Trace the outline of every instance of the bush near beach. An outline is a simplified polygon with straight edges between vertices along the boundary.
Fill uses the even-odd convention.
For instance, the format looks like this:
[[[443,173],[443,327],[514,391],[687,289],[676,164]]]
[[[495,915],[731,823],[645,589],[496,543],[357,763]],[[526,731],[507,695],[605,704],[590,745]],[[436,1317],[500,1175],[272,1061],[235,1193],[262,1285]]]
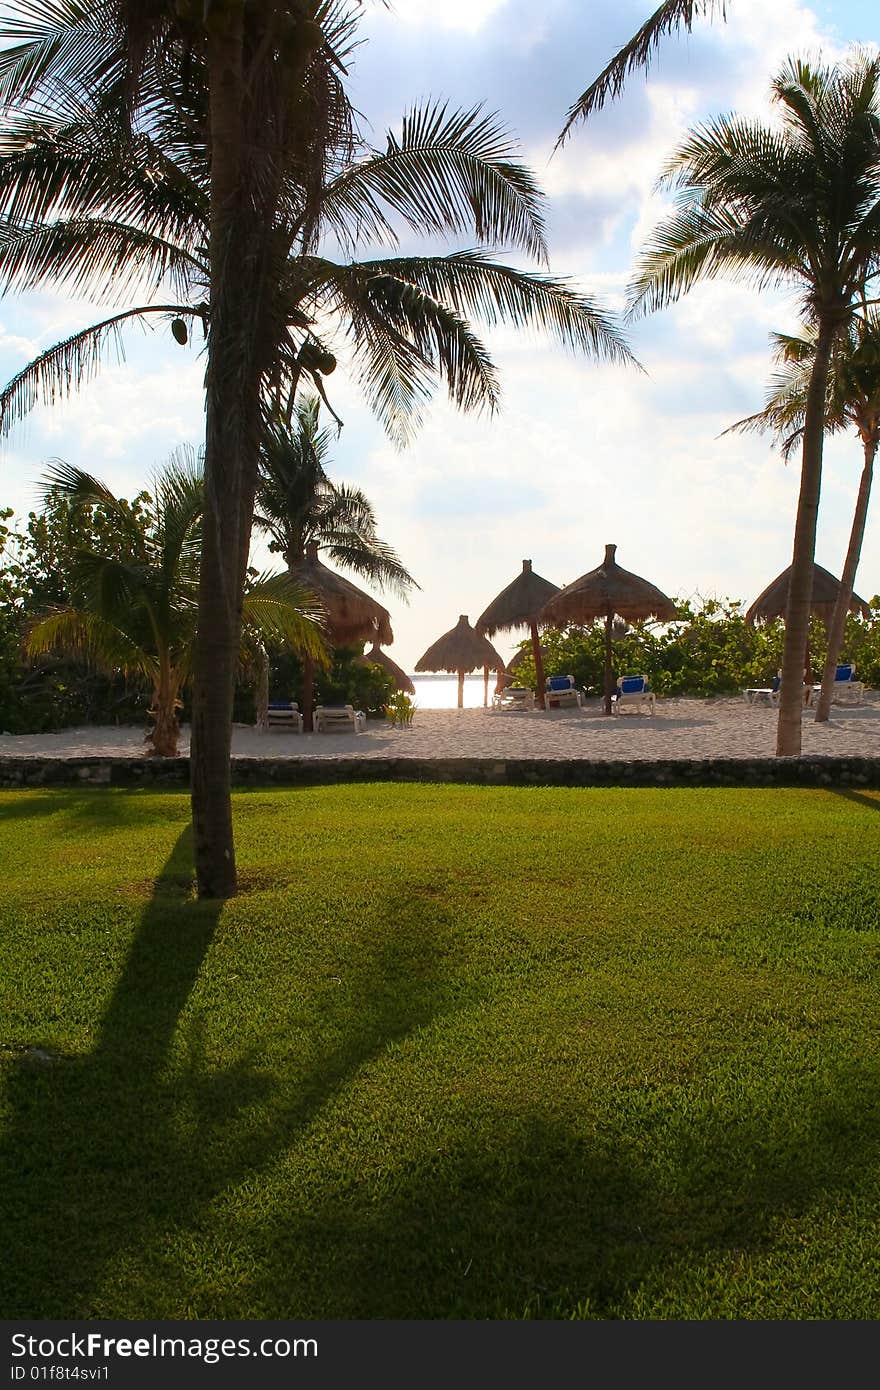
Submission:
[[[767,685],[781,666],[785,626],[779,621],[756,627],[745,622],[745,603],[731,599],[700,598],[675,601],[682,618],[671,626],[636,622],[614,641],[615,674],[646,673],[656,694],[667,696],[708,696],[737,694],[746,687]],[[603,691],[605,627],[601,623],[586,627],[544,631],[541,637],[546,673],[571,673],[580,687],[595,695]],[[848,615],[843,646],[844,659],[855,662],[859,676],[870,688],[880,687],[880,595],[870,601],[870,618]],[[822,623],[813,617],[810,626],[810,657],[817,682],[825,660],[826,636]],[[527,685],[535,681],[531,644],[524,642],[517,678]]]
[[[1,794],[0,1008],[2,1077],[0,1315],[23,1318],[447,1318],[874,1319],[880,1214],[879,793],[801,790],[580,790],[374,785],[241,793],[234,798],[242,893],[224,904],[193,899],[188,795],[97,788]]]

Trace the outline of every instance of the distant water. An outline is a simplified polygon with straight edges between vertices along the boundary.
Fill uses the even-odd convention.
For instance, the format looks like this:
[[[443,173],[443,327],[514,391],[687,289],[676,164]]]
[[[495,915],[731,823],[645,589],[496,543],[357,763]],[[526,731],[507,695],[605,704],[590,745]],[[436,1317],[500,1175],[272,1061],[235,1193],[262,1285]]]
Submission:
[[[454,709],[457,705],[457,677],[444,675],[418,675],[410,673],[416,689],[415,701],[418,709]],[[469,708],[483,707],[484,686],[483,675],[465,676],[464,689],[464,707]],[[490,702],[497,678],[495,673],[490,672],[489,691]]]

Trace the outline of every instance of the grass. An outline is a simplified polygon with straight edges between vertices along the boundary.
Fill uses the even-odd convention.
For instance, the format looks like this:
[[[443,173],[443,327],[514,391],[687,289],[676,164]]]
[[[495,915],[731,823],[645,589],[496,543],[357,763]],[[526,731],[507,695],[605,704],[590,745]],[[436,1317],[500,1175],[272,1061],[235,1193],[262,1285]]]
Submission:
[[[243,893],[227,905],[194,902],[186,795],[94,789],[0,793],[0,1054],[4,1083],[0,1137],[0,1314],[8,1318],[402,1318],[875,1319],[880,1278],[880,1004],[880,794],[784,790],[575,790],[375,785],[242,793],[234,801]]]

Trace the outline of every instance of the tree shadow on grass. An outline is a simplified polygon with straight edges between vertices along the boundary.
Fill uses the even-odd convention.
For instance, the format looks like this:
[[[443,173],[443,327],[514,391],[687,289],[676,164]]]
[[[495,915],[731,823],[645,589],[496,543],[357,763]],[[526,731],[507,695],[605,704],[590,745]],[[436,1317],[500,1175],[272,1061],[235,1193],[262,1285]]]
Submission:
[[[395,927],[352,963],[346,1026],[328,1038],[323,1051],[293,1067],[281,1080],[262,1066],[256,1051],[246,1052],[227,1067],[210,1068],[201,1060],[198,1025],[188,1031],[190,1066],[181,1073],[171,1065],[171,1054],[181,1041],[180,1020],[213,941],[223,903],[192,899],[192,833],[188,826],[178,839],[143,914],[117,986],[104,1015],[92,1053],[68,1059],[32,1049],[15,1060],[8,1083],[6,1137],[0,1148],[0,1185],[5,1256],[0,1271],[0,1317],[80,1318],[112,1313],[121,1300],[103,1289],[119,1261],[138,1263],[143,1249],[172,1229],[186,1227],[225,1188],[259,1172],[294,1139],[318,1108],[369,1058],[431,1017],[435,1009],[434,972],[438,956],[433,944],[422,940],[410,954]],[[388,975],[408,970],[410,989],[388,988]]]
[[[169,817],[165,798],[177,795],[181,801],[181,819],[190,815],[189,790],[172,786],[110,789],[104,785],[85,788],[59,787],[53,790],[30,788],[5,788],[0,817],[6,823],[31,819],[39,821],[54,817],[53,834],[69,825],[71,834],[80,835],[83,825],[109,832],[130,825],[145,825],[167,821]]]
[[[829,792],[853,803],[880,812],[880,792],[873,795],[850,788],[832,787],[826,788]]]
[[[815,1204],[854,1206],[857,1192],[872,1186],[880,1137],[880,1107],[861,1102],[878,1094],[876,1069],[854,1067],[831,1078],[821,1094],[807,1081],[770,1112],[749,1114],[719,1106],[667,1130],[668,1116],[647,1126],[643,1139],[579,1131],[551,1111],[525,1105],[520,1115],[505,1115],[490,1138],[477,1127],[450,1153],[434,1151],[390,1174],[383,1195],[370,1183],[350,1185],[307,1212],[274,1212],[257,1233],[263,1270],[247,1296],[263,1317],[304,1316],[335,1319],[660,1318],[871,1318],[872,1292],[858,1261],[870,1261],[870,1238],[848,1254],[851,1264],[822,1290],[788,1281],[787,1258],[808,1246],[803,1272],[826,1271],[833,1260],[820,1234],[797,1234],[762,1288],[753,1275],[737,1286],[737,1271],[753,1261],[773,1260],[781,1225],[809,1217]],[[317,1270],[306,1268],[303,1251],[320,1251]],[[833,1226],[845,1242],[846,1215]]]

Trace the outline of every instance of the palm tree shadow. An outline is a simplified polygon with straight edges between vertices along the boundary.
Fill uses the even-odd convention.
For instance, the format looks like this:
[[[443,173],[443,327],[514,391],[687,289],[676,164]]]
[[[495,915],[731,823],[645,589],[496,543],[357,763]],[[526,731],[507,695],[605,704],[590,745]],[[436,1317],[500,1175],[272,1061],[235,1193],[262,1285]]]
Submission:
[[[13,1069],[7,1093],[11,1119],[3,1156],[10,1169],[5,1191],[15,1193],[4,1223],[9,1271],[15,1271],[13,1287],[4,1291],[1,1306],[16,1310],[5,1316],[45,1314],[44,1307],[87,1312],[87,1287],[125,1232],[127,1216],[140,1201],[132,1175],[140,1170],[144,1149],[160,1152],[167,1105],[161,1086],[161,1072],[178,1019],[196,979],[217,925],[220,904],[187,900],[193,877],[191,827],[179,836],[156,882],[90,1055],[66,1058],[27,1051]]]
[[[659,1126],[637,1146],[612,1132],[588,1134],[534,1101],[489,1138],[476,1128],[439,1162],[435,1152],[401,1164],[379,1196],[368,1181],[328,1195],[309,1211],[290,1209],[259,1228],[263,1280],[251,1295],[266,1317],[284,1317],[294,1305],[302,1316],[347,1319],[747,1317],[749,1293],[723,1272],[751,1257],[772,1259],[779,1228],[809,1216],[813,1207],[871,1186],[880,1129],[880,1108],[863,1104],[864,1094],[876,1094],[877,1069],[853,1065],[832,1076],[823,1095],[807,1079],[780,1107],[761,1113],[732,1105],[683,1123],[676,1138]],[[871,1291],[855,1280],[837,1294],[792,1286],[784,1295],[790,1307],[775,1317],[869,1318]],[[303,1275],[302,1251],[321,1238],[320,1270]],[[708,1267],[721,1272],[717,1287],[692,1284],[693,1272]],[[700,1312],[658,1312],[679,1300]]]
[[[844,799],[876,811],[880,811],[880,794],[873,795],[850,788],[828,786],[827,790]]]
[[[345,1029],[329,1035],[325,1048],[294,1062],[280,1077],[260,1066],[267,1039],[220,1069],[206,1062],[203,1033],[197,1021],[182,1035],[179,1022],[214,937],[222,904],[192,898],[192,840],[189,826],[178,839],[154,887],[90,1055],[57,1059],[32,1049],[15,1063],[8,1087],[9,1135],[0,1149],[6,1256],[0,1278],[0,1309],[4,1317],[90,1317],[107,1310],[105,1285],[120,1258],[137,1267],[146,1248],[167,1229],[186,1225],[217,1194],[270,1162],[360,1065],[431,1017],[436,1008],[434,979],[438,951],[433,939],[411,942],[397,929],[353,963]],[[169,1056],[184,1043],[189,1065],[171,1068]],[[334,984],[324,986],[331,1009]],[[402,971],[411,987],[400,989]]]

